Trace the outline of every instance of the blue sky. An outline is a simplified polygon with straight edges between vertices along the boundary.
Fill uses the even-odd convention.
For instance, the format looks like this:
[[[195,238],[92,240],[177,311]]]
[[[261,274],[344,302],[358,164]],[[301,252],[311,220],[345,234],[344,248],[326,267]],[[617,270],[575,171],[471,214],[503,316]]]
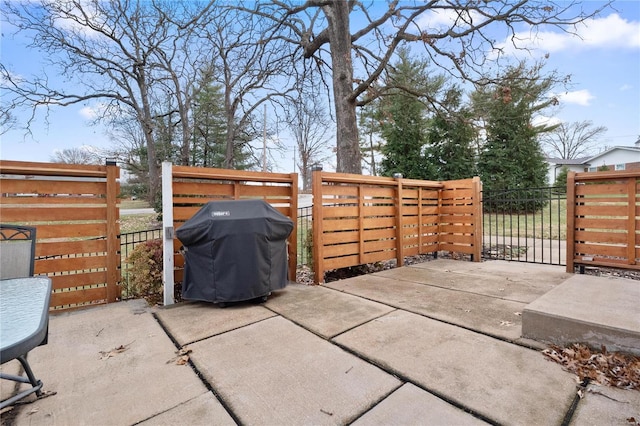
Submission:
[[[546,70],[556,69],[560,74],[571,74],[571,86],[557,93],[562,106],[549,120],[569,122],[591,120],[594,125],[608,127],[607,132],[599,139],[596,151],[608,147],[622,145],[633,145],[640,135],[640,0],[615,1],[614,10],[607,10],[601,17],[589,20],[576,29],[580,38],[555,30],[548,32],[544,29],[536,34],[536,40],[532,40],[532,33],[524,27],[519,29],[523,47],[535,47],[532,60],[548,54]],[[112,144],[102,127],[90,125],[96,105],[77,105],[64,108],[51,108],[47,125],[43,114],[37,116],[31,135],[26,135],[20,130],[11,130],[0,137],[0,159],[48,162],[56,150],[87,145],[106,148]],[[19,40],[6,33],[5,24],[0,49],[0,61],[16,74],[28,76],[42,68],[42,62],[38,52],[26,50]],[[292,150],[278,163],[274,171],[293,172]],[[588,1],[583,3],[586,9],[596,7],[603,3]],[[23,121],[27,116],[23,114],[17,117]],[[433,16],[424,18],[434,20]]]

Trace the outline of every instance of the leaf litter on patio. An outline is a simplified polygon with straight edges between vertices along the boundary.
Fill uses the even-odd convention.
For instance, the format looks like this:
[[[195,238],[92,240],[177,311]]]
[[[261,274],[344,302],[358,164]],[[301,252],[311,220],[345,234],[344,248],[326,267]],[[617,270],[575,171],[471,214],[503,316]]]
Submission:
[[[623,389],[640,390],[640,357],[617,352],[608,352],[606,347],[602,346],[601,351],[596,351],[583,344],[574,344],[566,348],[553,345],[541,352],[548,358],[562,365],[564,369],[577,375],[581,381],[587,379],[591,382]]]
[[[101,356],[100,360],[105,360],[109,358],[114,357],[118,354],[123,352],[126,351],[133,342],[129,342],[131,343],[125,345],[121,345],[115,348],[110,351],[99,351],[99,352]]]

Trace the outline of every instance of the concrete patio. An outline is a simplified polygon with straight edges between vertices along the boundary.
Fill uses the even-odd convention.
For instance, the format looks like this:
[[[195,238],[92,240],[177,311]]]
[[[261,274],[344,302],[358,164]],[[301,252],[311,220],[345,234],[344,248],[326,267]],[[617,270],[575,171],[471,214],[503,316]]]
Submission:
[[[547,303],[543,297],[571,282],[569,297],[575,299],[575,284],[581,277],[568,274],[561,267],[496,261],[478,263],[438,260],[316,286],[293,285],[272,294],[264,305],[240,304],[224,308],[202,303],[180,303],[167,308],[148,307],[144,301],[126,301],[51,317],[48,345],[32,350],[29,359],[45,390],[56,394],[2,413],[2,424],[112,424],[117,425],[222,424],[273,425],[326,424],[440,424],[577,425],[630,424],[628,418],[640,419],[640,392],[588,385],[582,398],[577,398],[577,378],[543,356],[541,343],[522,337],[522,322],[527,313],[546,327],[545,305],[557,310],[557,297]],[[586,287],[610,294],[612,286],[622,286],[627,293],[621,306],[600,311],[593,317],[624,334],[622,342],[633,347],[640,332],[640,283],[631,280],[588,277]],[[600,310],[606,303],[601,297],[591,308]],[[3,381],[2,396],[12,391]],[[593,295],[584,293],[580,300],[593,300]],[[9,362],[2,370],[16,368]],[[573,306],[582,313],[585,306]]]

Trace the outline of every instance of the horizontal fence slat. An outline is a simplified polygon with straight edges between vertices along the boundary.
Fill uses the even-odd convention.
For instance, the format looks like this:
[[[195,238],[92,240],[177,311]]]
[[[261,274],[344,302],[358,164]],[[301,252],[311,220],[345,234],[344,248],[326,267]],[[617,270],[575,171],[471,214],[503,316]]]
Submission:
[[[83,289],[52,293],[51,298],[51,306],[56,307],[68,305],[85,305],[102,304],[106,303],[107,295],[107,288],[106,285],[102,287]]]
[[[27,180],[3,179],[0,183],[2,189],[2,193],[21,194],[40,194],[44,195],[51,194],[65,194],[77,196],[81,194],[86,195],[102,196],[106,195],[106,186],[105,182],[98,182],[78,181],[64,180],[60,181],[52,180],[41,180],[31,179]]]
[[[34,268],[36,274],[44,274],[50,272],[58,272],[75,271],[105,268],[106,266],[106,255],[97,255],[93,256],[87,256],[66,258],[44,259],[36,260]]]
[[[38,239],[50,239],[54,238],[69,239],[87,237],[97,237],[106,235],[107,229],[107,223],[76,223],[74,224],[60,223],[54,224],[40,224],[36,226]]]
[[[83,286],[88,286],[107,283],[107,271],[96,271],[94,272],[84,272],[72,274],[58,275],[49,276],[52,281],[52,286],[53,290],[67,289],[76,287],[80,284]]]
[[[3,207],[0,217],[3,222],[14,222],[18,221],[23,222],[62,221],[75,221],[106,220],[107,205],[103,207],[90,207],[84,206],[78,207],[64,206],[60,207],[44,206],[37,208],[11,208]]]
[[[86,195],[71,196],[65,195],[29,196],[31,195],[21,196],[13,196],[3,193],[0,198],[3,208],[10,208],[17,207],[26,208],[29,206],[40,206],[44,205],[61,206],[74,206],[78,205],[93,206],[106,206],[106,199],[100,196]],[[2,184],[0,180],[0,189]]]
[[[47,242],[39,242],[36,246],[36,257],[41,257],[61,255],[66,255],[86,253],[99,253],[106,252],[107,246],[106,239],[94,239],[90,240],[63,241]]]

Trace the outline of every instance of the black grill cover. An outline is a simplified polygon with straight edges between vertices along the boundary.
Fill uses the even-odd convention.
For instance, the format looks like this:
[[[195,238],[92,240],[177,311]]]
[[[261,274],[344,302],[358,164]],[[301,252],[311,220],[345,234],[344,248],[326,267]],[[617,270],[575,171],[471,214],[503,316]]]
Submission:
[[[293,221],[262,200],[234,200],[210,202],[203,206],[196,214],[177,229],[176,234],[184,246],[185,266],[182,293],[183,299],[213,302],[232,302],[249,300],[269,295],[271,291],[283,288],[287,285],[287,248],[286,241],[293,229]]]

